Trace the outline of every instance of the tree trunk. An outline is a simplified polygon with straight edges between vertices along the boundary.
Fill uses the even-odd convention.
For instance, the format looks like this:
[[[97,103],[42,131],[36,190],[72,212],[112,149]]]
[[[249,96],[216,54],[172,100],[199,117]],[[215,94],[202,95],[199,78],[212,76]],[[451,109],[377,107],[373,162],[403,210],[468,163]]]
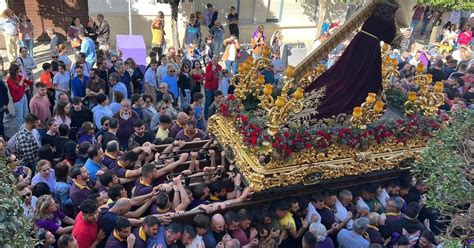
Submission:
[[[171,14],[172,20],[172,30],[173,46],[176,50],[177,52],[180,47],[179,35],[178,30],[178,22],[177,24],[178,14],[179,0],[176,0],[169,4],[171,4],[172,16]]]
[[[328,6],[327,0],[319,0],[318,5],[318,17],[316,29],[316,39],[318,39],[320,37],[322,29],[323,24],[326,18],[327,10],[327,4]]]

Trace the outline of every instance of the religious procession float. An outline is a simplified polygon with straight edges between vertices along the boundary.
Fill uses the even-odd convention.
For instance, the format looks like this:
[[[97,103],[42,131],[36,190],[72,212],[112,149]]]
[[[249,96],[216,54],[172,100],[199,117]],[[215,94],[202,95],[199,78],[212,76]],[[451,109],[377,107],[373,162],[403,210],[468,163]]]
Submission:
[[[289,66],[281,83],[273,85],[267,84],[259,71],[271,63],[269,46],[264,48],[263,57],[256,59],[250,57],[238,67],[238,73],[231,79],[236,92],[221,104],[217,114],[210,118],[208,126],[212,138],[217,140],[227,159],[234,163],[246,184],[256,192],[262,193],[294,188],[300,190],[326,183],[335,183],[342,187],[348,187],[348,177],[358,184],[369,182],[364,176],[371,175],[375,181],[390,177],[400,176],[399,171],[408,170],[412,161],[417,158],[434,131],[444,127],[447,118],[439,114],[438,107],[443,104],[443,82],[433,82],[432,75],[422,73],[427,69],[420,63],[417,68],[414,81],[418,90],[397,95],[393,94],[393,79],[398,77],[397,60],[390,57],[390,48],[401,40],[395,14],[400,5],[396,2],[387,1],[383,3],[374,2],[367,5],[359,11],[316,50],[296,67]],[[334,66],[326,70],[319,62],[350,33],[359,30],[344,53]]]

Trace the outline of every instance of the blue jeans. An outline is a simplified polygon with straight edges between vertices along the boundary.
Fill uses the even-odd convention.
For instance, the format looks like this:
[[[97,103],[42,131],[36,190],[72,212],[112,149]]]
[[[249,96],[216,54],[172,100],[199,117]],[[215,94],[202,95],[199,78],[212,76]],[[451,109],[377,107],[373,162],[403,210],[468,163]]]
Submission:
[[[23,96],[19,101],[14,103],[15,112],[16,116],[15,125],[16,123],[16,131],[18,131],[23,124],[25,120],[25,118],[28,112],[28,105],[26,97],[26,95],[23,95]]]
[[[411,24],[412,32],[414,32],[420,21],[421,20],[412,20]]]
[[[182,94],[181,90],[179,91],[180,95],[181,103],[181,108],[180,106],[181,111],[183,110],[184,106],[189,105],[190,105],[191,99],[191,90],[189,89],[184,89],[185,95]]]
[[[207,120],[209,115],[209,108],[212,103],[214,100],[214,91],[213,91],[206,89],[205,90],[205,101],[204,112],[204,116],[205,120]]]
[[[226,68],[227,69],[231,71],[233,75],[235,75],[237,71],[237,62],[235,61],[226,60],[225,62]]]
[[[423,36],[425,32],[426,28],[429,24],[430,20],[423,20],[422,25],[420,32],[420,35]]]
[[[26,47],[28,50],[30,55],[33,57],[33,40],[31,39],[27,40],[22,40],[20,41],[21,45],[22,46]]]
[[[220,53],[222,49],[223,43],[223,41],[221,40],[217,40],[216,38],[213,54],[213,56],[218,56],[216,57],[220,58]]]

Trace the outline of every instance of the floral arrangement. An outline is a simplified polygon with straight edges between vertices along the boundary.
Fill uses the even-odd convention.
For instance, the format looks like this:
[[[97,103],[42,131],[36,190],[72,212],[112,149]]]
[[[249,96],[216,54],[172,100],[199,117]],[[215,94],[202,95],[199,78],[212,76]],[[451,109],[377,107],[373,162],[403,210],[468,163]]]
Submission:
[[[289,158],[292,154],[300,152],[306,149],[316,149],[322,152],[332,145],[342,145],[356,149],[362,149],[366,148],[371,144],[380,144],[389,140],[393,140],[398,143],[402,143],[416,136],[430,137],[432,132],[440,128],[440,123],[445,120],[443,116],[436,118],[431,118],[415,115],[407,116],[406,118],[374,123],[370,125],[365,129],[353,128],[349,126],[340,127],[318,128],[314,127],[306,128],[302,127],[296,128],[283,128],[274,136],[269,135],[266,131],[265,121],[262,117],[254,116],[253,112],[247,112],[243,111],[240,102],[235,99],[232,94],[226,100],[222,102],[219,109],[219,113],[224,117],[234,119],[246,146],[253,148],[260,148],[264,146],[271,146],[273,155],[278,156],[284,159]]]

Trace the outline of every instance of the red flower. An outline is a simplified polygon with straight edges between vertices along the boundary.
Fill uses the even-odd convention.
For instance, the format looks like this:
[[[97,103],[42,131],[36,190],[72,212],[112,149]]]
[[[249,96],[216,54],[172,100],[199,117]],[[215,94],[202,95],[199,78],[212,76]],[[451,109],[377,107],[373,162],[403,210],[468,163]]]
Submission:
[[[288,138],[290,136],[289,132],[284,132],[284,137]]]
[[[291,157],[291,152],[292,154],[291,149],[286,149],[285,152],[285,156],[289,157],[290,155]]]
[[[232,94],[230,95],[228,95],[228,100],[230,101],[234,101],[235,100],[235,96]]]
[[[309,149],[313,146],[309,143],[307,143],[305,146],[306,149]]]
[[[273,148],[277,149],[279,145],[279,142],[273,142]]]
[[[257,137],[256,136],[252,136],[251,141],[251,143],[254,147],[257,143]]]
[[[246,123],[248,120],[247,116],[243,115],[241,115],[240,118],[243,123]]]

